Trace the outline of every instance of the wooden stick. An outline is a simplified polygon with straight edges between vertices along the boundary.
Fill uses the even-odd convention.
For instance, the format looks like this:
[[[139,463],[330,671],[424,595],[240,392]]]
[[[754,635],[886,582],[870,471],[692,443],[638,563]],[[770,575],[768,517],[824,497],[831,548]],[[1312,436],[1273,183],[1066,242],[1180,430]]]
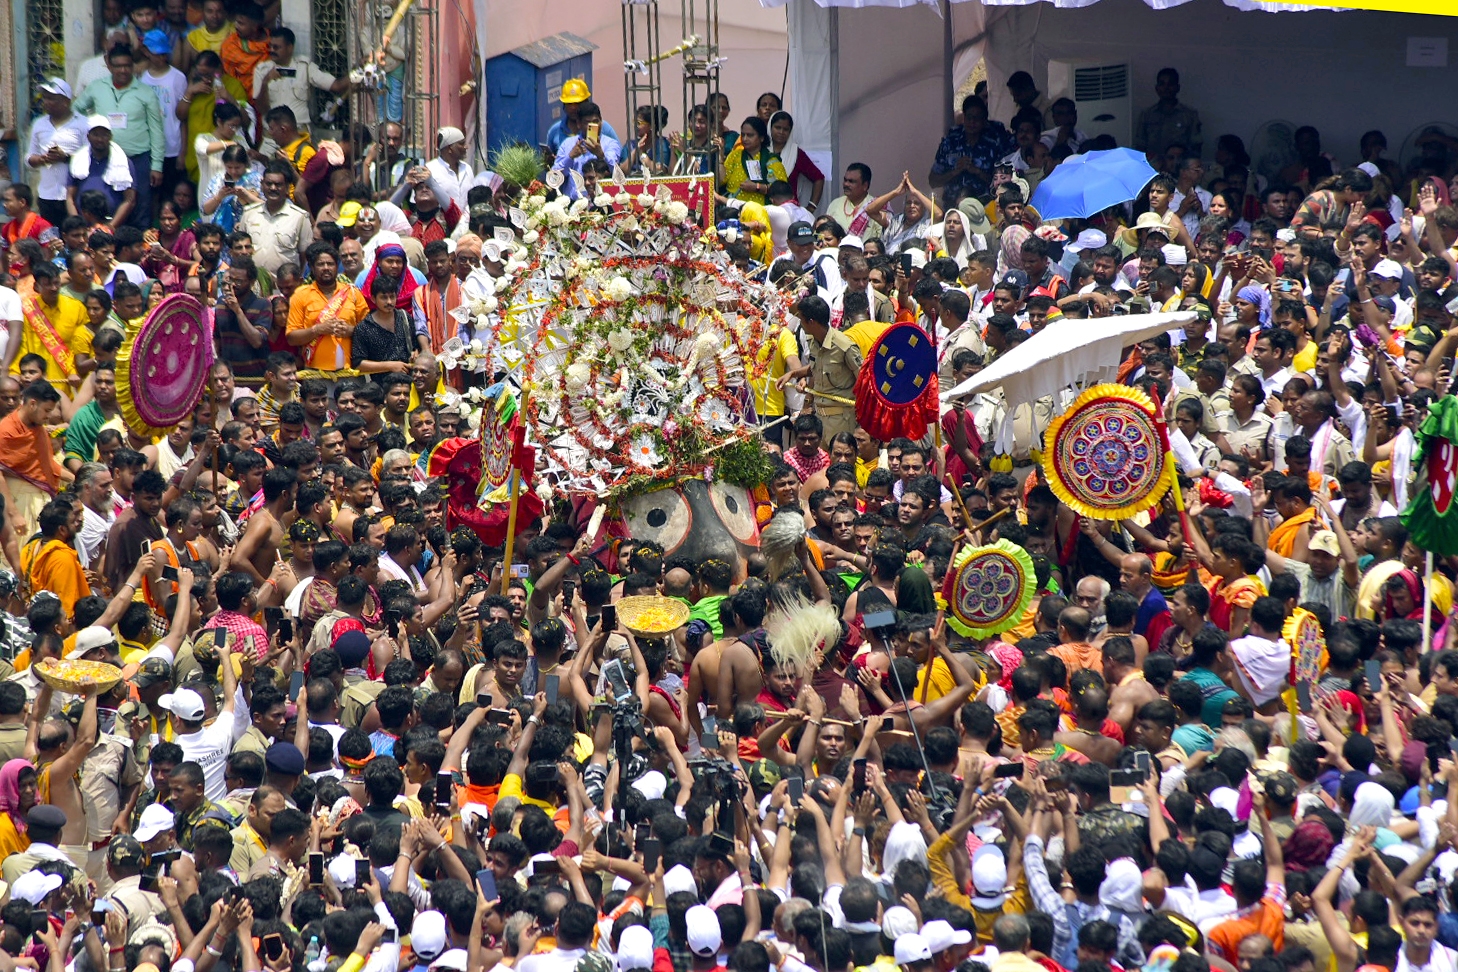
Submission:
[[[805,393],[816,397],[825,399],[854,407],[856,403],[853,399],[815,390],[811,388],[805,388]]]

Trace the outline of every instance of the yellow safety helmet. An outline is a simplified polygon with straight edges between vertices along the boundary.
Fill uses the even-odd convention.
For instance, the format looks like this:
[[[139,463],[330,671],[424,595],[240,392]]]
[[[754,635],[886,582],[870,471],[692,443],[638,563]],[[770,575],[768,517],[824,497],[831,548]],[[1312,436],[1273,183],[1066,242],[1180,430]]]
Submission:
[[[579,78],[570,78],[563,83],[560,100],[564,104],[577,104],[589,100],[591,93],[585,81]]]

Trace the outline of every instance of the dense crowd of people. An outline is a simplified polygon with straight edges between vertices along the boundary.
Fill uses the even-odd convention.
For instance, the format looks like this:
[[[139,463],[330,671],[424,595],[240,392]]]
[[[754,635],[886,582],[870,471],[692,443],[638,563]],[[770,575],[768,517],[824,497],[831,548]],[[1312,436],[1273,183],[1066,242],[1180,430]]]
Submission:
[[[569,81],[540,166],[545,182],[596,207],[616,168],[714,177],[719,235],[736,267],[791,297],[750,376],[769,472],[766,508],[805,525],[792,557],[694,557],[643,536],[590,533],[581,507],[558,501],[520,523],[513,554],[448,520],[446,484],[424,474],[432,447],[473,430],[461,392],[485,376],[444,366],[448,342],[476,337],[462,288],[502,276],[518,191],[447,126],[428,160],[406,157],[400,58],[391,53],[368,151],[316,136],[317,101],[352,89],[299,54],[274,2],[104,0],[104,53],[41,86],[21,180],[5,186],[0,395],[0,674],[0,971],[709,972],[1456,972],[1458,644],[1451,557],[1429,570],[1398,514],[1410,502],[1415,430],[1455,377],[1455,146],[1433,135],[1408,172],[1387,160],[1377,131],[1344,168],[1303,128],[1287,169],[1263,176],[1231,134],[1204,160],[1201,121],[1166,68],[1134,139],[1158,173],[1135,199],[1086,220],[1045,221],[1030,202],[1038,183],[1073,153],[1114,146],[1020,71],[1006,83],[1019,110],[1005,125],[974,94],[938,147],[925,189],[851,163],[833,195],[773,92],[736,126],[727,96],[693,107],[681,132],[650,105],[621,140],[580,81]],[[940,428],[918,440],[877,441],[856,422],[857,374],[890,325],[915,321],[935,338],[941,387],[949,390],[1027,340],[1098,316],[1189,311],[1192,323],[1127,348],[1119,379],[1161,401],[1182,454],[1186,528],[1169,501],[1116,522],[1082,517],[1058,502],[1040,462],[1059,399],[1009,410],[998,390],[943,403]],[[217,359],[194,415],[153,439],[123,417],[116,356],[153,307],[180,292],[213,307]],[[1034,566],[1032,598],[1013,626],[990,638],[966,638],[945,620],[941,593],[958,551],[996,539],[1023,549]],[[654,594],[687,604],[689,621],[664,636],[634,635],[616,613],[621,597]],[[1293,686],[1288,620],[1310,613],[1325,636],[1319,679]],[[57,661],[110,663],[121,681],[54,685],[39,673]],[[791,651],[794,623],[808,619],[832,633]]]

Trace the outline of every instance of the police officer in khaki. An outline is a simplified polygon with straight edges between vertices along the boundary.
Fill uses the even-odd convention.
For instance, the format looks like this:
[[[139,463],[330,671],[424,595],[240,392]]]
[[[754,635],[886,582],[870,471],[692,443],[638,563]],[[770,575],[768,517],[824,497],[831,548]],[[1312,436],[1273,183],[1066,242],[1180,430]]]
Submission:
[[[830,327],[830,307],[824,299],[813,295],[802,298],[794,310],[806,335],[810,362],[810,386],[816,394],[807,394],[806,410],[811,410],[822,420],[824,441],[841,432],[852,433],[857,426],[854,404],[855,385],[863,360],[862,352],[854,340],[845,334]]]

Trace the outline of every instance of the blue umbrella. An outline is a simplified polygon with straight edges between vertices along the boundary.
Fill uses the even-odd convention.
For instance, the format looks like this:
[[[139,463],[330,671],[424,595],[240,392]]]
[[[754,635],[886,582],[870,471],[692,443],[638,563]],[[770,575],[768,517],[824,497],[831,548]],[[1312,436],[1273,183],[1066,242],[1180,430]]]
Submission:
[[[1144,154],[1128,147],[1070,155],[1039,183],[1033,193],[1031,204],[1044,219],[1073,218],[1089,218],[1109,207],[1135,198],[1157,173],[1148,163]]]

